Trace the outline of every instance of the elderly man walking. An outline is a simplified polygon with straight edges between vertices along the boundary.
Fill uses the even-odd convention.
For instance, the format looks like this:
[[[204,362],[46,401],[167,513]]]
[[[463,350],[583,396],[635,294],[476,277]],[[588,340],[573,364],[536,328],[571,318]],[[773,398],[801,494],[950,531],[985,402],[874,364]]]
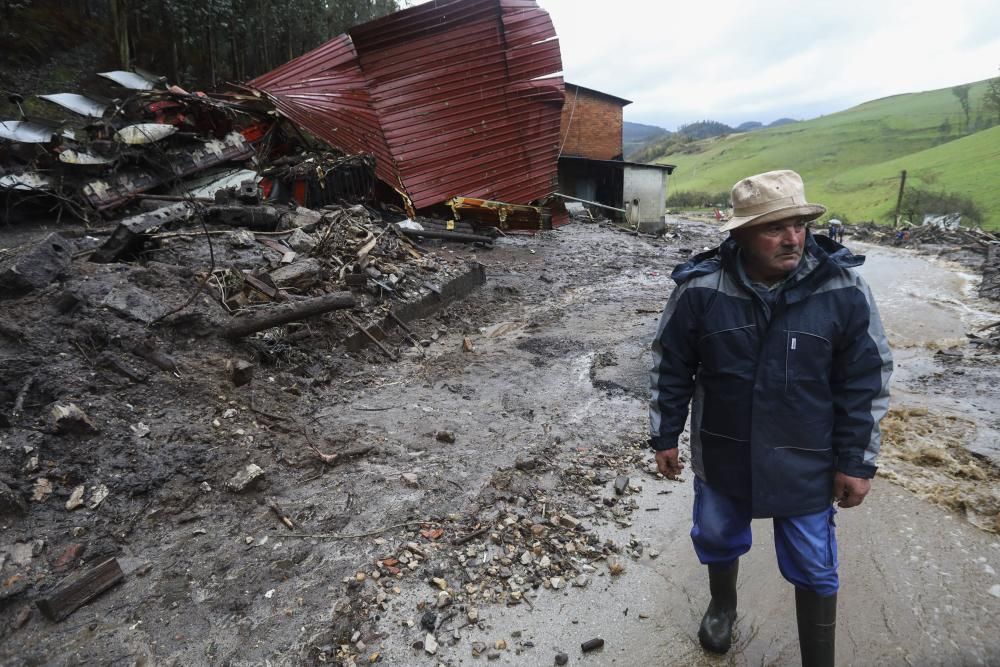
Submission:
[[[812,235],[805,224],[825,213],[825,207],[807,202],[800,175],[783,169],[745,178],[732,187],[733,216],[721,229],[731,234],[718,248],[698,255],[673,270],[676,287],[665,308],[653,345],[651,443],[659,470],[673,479],[682,471],[677,445],[691,406],[690,442],[695,494],[691,535],[697,557],[708,569],[711,600],[697,635],[704,649],[722,654],[729,651],[737,609],[738,559],[750,549],[752,518],[773,518],[775,546],[780,574],[793,585],[803,666],[833,666],[838,577],[834,500],[843,509],[860,505],[869,491],[880,443],[879,423],[887,409],[892,359],[870,288],[853,269],[865,261],[828,237]]]

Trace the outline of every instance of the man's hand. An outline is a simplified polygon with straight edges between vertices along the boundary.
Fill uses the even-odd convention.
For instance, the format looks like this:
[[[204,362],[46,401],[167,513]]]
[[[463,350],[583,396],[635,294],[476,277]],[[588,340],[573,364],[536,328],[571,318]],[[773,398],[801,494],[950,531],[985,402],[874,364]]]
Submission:
[[[870,490],[871,486],[871,481],[867,479],[848,476],[844,472],[836,471],[833,484],[833,491],[834,499],[841,508],[850,508],[860,505]]]
[[[684,467],[679,460],[679,449],[675,446],[674,448],[655,452],[655,458],[658,471],[669,479],[678,479],[680,474]]]

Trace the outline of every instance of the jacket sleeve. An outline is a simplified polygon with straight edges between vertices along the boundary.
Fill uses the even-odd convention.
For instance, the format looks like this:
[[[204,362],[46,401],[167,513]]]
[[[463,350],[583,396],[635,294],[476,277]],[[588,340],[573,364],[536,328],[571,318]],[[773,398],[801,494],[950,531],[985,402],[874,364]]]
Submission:
[[[689,406],[695,384],[694,377],[698,367],[697,344],[697,317],[692,306],[692,291],[681,284],[671,295],[664,310],[652,346],[653,365],[650,374],[651,391],[650,408],[650,444],[653,449],[659,451],[676,448],[687,419]]]
[[[839,348],[834,351],[831,385],[834,404],[834,425],[832,441],[837,458],[836,469],[852,477],[873,478],[877,468],[875,462],[881,445],[880,422],[887,412],[889,399],[889,381],[893,368],[893,362],[876,304],[868,286],[860,277],[856,275],[856,285],[851,297],[850,314]]]

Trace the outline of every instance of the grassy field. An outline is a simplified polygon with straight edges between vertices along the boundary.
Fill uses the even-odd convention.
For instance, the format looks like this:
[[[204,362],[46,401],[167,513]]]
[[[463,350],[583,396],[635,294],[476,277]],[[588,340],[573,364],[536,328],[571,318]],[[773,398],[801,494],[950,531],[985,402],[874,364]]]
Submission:
[[[881,98],[835,114],[786,126],[702,141],[694,145],[697,152],[668,154],[657,161],[678,166],[670,180],[670,191],[694,190],[716,192],[729,189],[740,177],[773,169],[792,168],[804,176],[808,199],[825,204],[831,212],[854,221],[867,220],[886,221],[896,202],[900,171],[907,169],[907,185],[959,193],[972,199],[985,214],[985,228],[1000,229],[1000,126],[966,135],[965,118],[958,101],[949,89]],[[973,124],[980,112],[986,83],[973,84],[969,95]]]

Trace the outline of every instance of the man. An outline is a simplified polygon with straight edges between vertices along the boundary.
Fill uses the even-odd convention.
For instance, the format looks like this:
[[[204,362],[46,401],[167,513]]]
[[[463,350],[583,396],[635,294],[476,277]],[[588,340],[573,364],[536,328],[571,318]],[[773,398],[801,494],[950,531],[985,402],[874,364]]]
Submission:
[[[826,208],[806,201],[801,176],[788,170],[768,172],[741,180],[732,188],[733,217],[721,228],[731,236],[716,249],[698,255],[672,271],[677,285],[666,306],[653,345],[651,443],[660,472],[674,479],[682,470],[677,447],[693,397],[690,437],[695,493],[691,536],[700,562],[708,566],[711,600],[698,633],[705,649],[724,654],[730,647],[737,606],[736,589],[739,557],[751,548],[751,518],[773,518],[776,550],[781,575],[794,585],[802,664],[833,666],[838,578],[833,499],[843,508],[859,506],[868,492],[880,443],[879,422],[886,412],[892,361],[878,313],[868,286],[852,269],[865,261],[827,237],[811,235],[805,224],[823,214]]]

